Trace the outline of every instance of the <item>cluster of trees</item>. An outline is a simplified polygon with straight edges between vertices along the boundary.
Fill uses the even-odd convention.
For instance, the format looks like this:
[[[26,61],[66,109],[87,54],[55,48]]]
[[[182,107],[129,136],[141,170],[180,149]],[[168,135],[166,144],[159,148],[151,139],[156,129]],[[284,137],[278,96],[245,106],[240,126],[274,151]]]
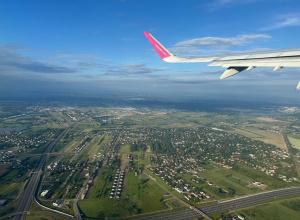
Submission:
[[[167,140],[162,140],[161,142],[157,142],[151,143],[149,144],[151,148],[152,151],[156,153],[171,154],[177,153],[176,152],[176,151],[171,142]]]
[[[289,201],[282,203],[282,204],[298,212],[300,212],[300,199],[298,199],[296,200]]]
[[[130,151],[146,151],[147,146],[144,144],[142,144],[138,142],[134,142],[134,143],[130,145]]]

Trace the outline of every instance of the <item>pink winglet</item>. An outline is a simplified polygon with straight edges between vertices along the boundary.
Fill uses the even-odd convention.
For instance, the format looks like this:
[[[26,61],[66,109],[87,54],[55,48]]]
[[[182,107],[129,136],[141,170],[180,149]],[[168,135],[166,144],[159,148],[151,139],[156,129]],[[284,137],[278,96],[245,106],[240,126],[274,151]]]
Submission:
[[[166,58],[171,56],[163,47],[150,33],[146,32],[144,32],[145,35],[152,45],[162,59]]]

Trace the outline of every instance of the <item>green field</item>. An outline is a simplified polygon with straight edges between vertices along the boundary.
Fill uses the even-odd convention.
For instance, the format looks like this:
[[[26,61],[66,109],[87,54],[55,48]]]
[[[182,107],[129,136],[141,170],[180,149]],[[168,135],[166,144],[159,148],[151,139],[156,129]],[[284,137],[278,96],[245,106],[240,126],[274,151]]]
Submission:
[[[1,182],[0,187],[0,197],[2,198],[11,199],[15,199],[18,195],[20,193],[19,190],[23,188],[24,182],[17,182],[19,183],[2,184]]]
[[[253,220],[290,220],[288,219],[299,220],[300,218],[300,201],[299,199],[297,200],[293,200],[285,202],[276,202],[258,206],[253,208],[250,208],[239,211],[238,212],[246,217],[246,219]]]
[[[171,193],[175,195],[179,198],[183,200],[185,199],[183,195],[178,192],[170,186],[165,183],[162,179],[153,174],[150,170],[146,169],[145,169],[144,173],[145,172],[155,179],[155,180],[165,188],[171,192]]]
[[[130,200],[136,202],[137,206],[142,209],[143,214],[144,213],[161,210],[167,209],[167,208],[163,201],[164,197],[164,195],[166,192],[162,189],[152,180],[145,178],[147,176],[143,176],[143,178],[139,178],[134,175],[134,172],[128,172],[127,177],[126,189],[125,192],[126,196],[129,196]]]
[[[271,144],[283,149],[287,149],[284,139],[282,135],[271,131],[258,129],[254,127],[244,126],[239,126],[236,128],[229,132],[233,133],[237,133],[255,140],[261,141],[266,143]]]
[[[0,180],[0,198],[10,199],[14,199],[17,197],[25,183],[28,176],[29,175],[25,174],[24,175],[20,177],[19,174],[20,169],[10,169],[12,170],[2,176]]]
[[[90,199],[85,200],[81,200],[78,202],[81,212],[87,217],[92,218],[113,217],[130,216],[134,214],[138,214],[151,212],[156,211],[167,210],[168,206],[163,202],[165,191],[160,188],[156,185],[154,181],[144,178],[140,179],[134,175],[134,172],[128,172],[127,177],[126,189],[122,198],[118,199],[109,199],[108,197],[110,193],[111,187],[111,183],[107,181],[113,173],[106,170],[99,177],[96,181],[92,193],[91,191]]]
[[[206,170],[198,173],[199,176],[203,178],[207,179],[208,182],[212,182],[222,188],[226,190],[226,189],[230,188],[235,190],[235,195],[244,195],[262,191],[263,190],[257,189],[251,189],[247,187],[246,186],[252,181],[254,181],[252,179],[240,173],[235,172],[235,171],[224,168],[218,168],[220,169],[210,170]],[[217,199],[220,199],[220,195],[215,193],[215,192],[214,188],[205,183],[204,188],[205,191],[211,195],[215,195],[213,196]]]
[[[290,142],[292,147],[297,149],[300,150],[300,135],[290,134],[287,135],[289,142]]]
[[[134,214],[138,214],[138,210],[133,206],[136,204],[134,204],[127,199],[113,199],[103,198],[101,199],[97,199],[79,200],[78,203],[79,208],[81,212],[85,217],[89,218],[93,218],[102,219],[110,217],[114,217],[129,216]]]
[[[43,220],[53,219],[58,220],[62,220],[66,219],[55,215],[53,215],[46,213],[31,213],[27,215],[26,216],[26,220],[34,220],[38,219]]]
[[[287,187],[292,186],[298,186],[298,184],[296,183],[288,183],[278,178],[275,178],[266,174],[266,173],[259,170],[251,169],[253,168],[248,167],[245,165],[240,164],[236,169],[235,171],[241,174],[241,173],[245,173],[248,177],[253,179],[253,180],[261,182],[267,185],[267,186],[266,190],[270,190]]]
[[[119,151],[120,154],[126,154],[131,153],[130,149],[130,145],[128,144],[124,145],[122,145]]]
[[[122,145],[119,151],[120,154],[126,154],[141,155],[150,155],[154,154],[152,152],[138,151],[131,151],[130,149],[130,145],[128,144],[124,145]]]
[[[92,187],[91,192],[89,198],[91,199],[108,198],[110,194],[112,188],[112,184],[116,171],[116,169],[112,169],[102,168],[98,175],[95,179],[95,181]]]

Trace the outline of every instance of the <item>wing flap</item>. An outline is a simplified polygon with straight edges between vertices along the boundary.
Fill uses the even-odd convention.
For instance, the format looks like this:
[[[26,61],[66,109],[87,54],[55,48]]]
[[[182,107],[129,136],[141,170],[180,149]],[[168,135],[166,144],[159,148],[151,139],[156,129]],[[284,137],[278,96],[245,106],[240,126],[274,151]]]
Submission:
[[[300,90],[300,80],[296,88],[298,90]]]
[[[249,67],[230,67],[226,70],[225,71],[221,76],[220,79],[224,79],[234,75],[248,68]]]
[[[217,61],[209,64],[208,66],[219,66],[224,67],[239,66],[239,67],[244,66],[266,67],[274,67],[278,66],[287,67],[300,67],[300,58],[297,62],[297,60],[268,60],[241,60],[223,61]]]

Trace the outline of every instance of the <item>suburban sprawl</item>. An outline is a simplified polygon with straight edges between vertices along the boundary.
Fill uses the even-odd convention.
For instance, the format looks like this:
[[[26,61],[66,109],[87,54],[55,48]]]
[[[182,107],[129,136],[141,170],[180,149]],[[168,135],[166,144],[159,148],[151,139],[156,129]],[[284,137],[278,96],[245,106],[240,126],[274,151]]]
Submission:
[[[35,219],[39,218],[72,219],[180,219],[184,216],[189,219],[300,219],[300,121],[300,108],[281,106],[256,109],[236,109],[222,108],[209,112],[184,111],[172,109],[151,108],[76,107],[56,104],[46,105],[19,106],[11,104],[3,104],[0,109],[0,219]],[[243,203],[242,198],[257,198],[257,202]],[[220,205],[235,201],[242,201],[227,207]]]

